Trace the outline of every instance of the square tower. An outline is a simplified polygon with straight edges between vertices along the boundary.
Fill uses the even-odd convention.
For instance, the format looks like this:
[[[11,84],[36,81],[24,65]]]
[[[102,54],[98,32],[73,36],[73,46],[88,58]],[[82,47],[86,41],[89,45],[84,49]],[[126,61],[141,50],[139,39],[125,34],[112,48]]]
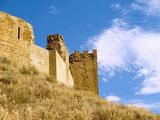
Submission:
[[[84,51],[83,53],[78,52],[80,51],[75,51],[74,53],[70,55],[69,59],[71,72],[72,74],[75,86],[76,89],[81,90],[91,91],[97,93],[98,95],[98,73],[97,56],[97,50],[93,50],[92,53],[88,53],[88,51]]]
[[[21,65],[30,65],[29,49],[30,47],[34,42],[34,36],[33,32],[32,27],[30,24],[25,21],[21,19],[5,13],[0,11],[0,51],[1,49],[0,54],[1,56],[9,58],[12,61],[16,63],[21,63]]]

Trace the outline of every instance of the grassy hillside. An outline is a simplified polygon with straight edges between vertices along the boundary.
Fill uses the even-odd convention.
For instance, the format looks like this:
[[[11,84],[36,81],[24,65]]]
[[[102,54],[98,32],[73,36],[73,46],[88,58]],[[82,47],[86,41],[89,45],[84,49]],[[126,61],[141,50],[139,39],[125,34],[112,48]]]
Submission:
[[[9,61],[4,58],[0,58],[0,120],[160,120],[160,117],[157,116],[145,110],[132,107],[128,107],[121,105],[114,104],[106,101],[91,93],[83,91],[78,91],[71,89],[67,88],[63,85],[59,85],[49,77],[43,74],[38,72],[37,70],[32,67],[28,68],[24,68],[19,69]]]

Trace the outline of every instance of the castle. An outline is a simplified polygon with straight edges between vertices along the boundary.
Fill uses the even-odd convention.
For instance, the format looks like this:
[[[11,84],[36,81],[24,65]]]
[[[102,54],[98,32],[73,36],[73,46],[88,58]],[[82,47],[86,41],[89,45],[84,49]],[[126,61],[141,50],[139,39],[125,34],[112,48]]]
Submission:
[[[75,89],[82,90],[90,91],[94,92],[98,94],[98,76],[97,55],[97,51],[95,50],[94,49],[92,53],[88,53],[88,51],[84,51],[83,53],[78,52],[80,51],[75,51],[75,52],[69,55],[66,45],[65,45],[63,36],[59,35],[60,34],[49,35],[47,38],[47,49],[42,48],[34,44],[34,35],[32,27],[30,24],[19,18],[10,15],[3,12],[0,12],[0,55],[4,57],[8,58],[15,63],[20,66],[35,66],[39,71],[49,75],[55,80],[69,87],[74,87]]]

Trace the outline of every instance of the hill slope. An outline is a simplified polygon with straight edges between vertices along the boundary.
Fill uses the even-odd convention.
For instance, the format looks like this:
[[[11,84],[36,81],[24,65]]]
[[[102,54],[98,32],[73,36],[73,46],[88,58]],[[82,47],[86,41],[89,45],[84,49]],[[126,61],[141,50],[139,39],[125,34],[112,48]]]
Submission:
[[[128,107],[111,103],[108,102],[91,93],[83,91],[78,91],[71,89],[67,88],[63,85],[59,85],[49,77],[43,74],[38,72],[35,68],[31,67],[27,68],[24,67],[20,69],[18,68],[5,58],[0,58],[0,120],[59,120],[160,120],[160,117],[157,116],[145,110],[132,107]]]

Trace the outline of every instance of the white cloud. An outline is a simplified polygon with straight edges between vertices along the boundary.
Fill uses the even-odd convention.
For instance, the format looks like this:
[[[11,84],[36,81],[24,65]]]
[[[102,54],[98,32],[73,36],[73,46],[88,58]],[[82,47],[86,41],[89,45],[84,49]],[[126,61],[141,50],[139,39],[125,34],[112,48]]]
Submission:
[[[149,94],[160,93],[160,75],[154,75],[156,76],[152,75],[151,77],[145,79],[142,85],[143,85],[143,86],[139,92],[136,94],[142,94],[146,95]]]
[[[157,111],[160,107],[160,103],[136,103],[132,105],[134,105],[134,106],[142,108],[147,108],[145,109],[152,110],[157,109]]]
[[[112,8],[116,10],[121,10],[122,8],[120,4],[118,3],[114,4],[112,4],[111,7]]]
[[[51,14],[55,15],[60,14],[60,13],[56,6],[52,5],[49,7],[49,12],[48,10],[49,14]]]
[[[160,106],[160,102],[145,102],[141,100],[130,100],[132,101],[128,102],[129,103],[125,105],[128,106],[132,106],[130,107],[135,106],[141,108],[146,108],[144,109],[155,111],[155,112],[159,111]]]
[[[130,11],[130,9],[126,9],[125,7],[121,6],[121,4],[117,3],[115,4],[111,4],[111,8],[114,10],[118,11],[123,15],[127,15]]]
[[[159,16],[160,10],[160,0],[136,0],[135,4],[133,5],[140,6],[137,8],[141,8],[138,10],[143,10],[146,14],[150,15],[154,15]]]
[[[119,102],[121,99],[117,96],[110,95],[112,96],[108,96],[107,95],[106,100],[113,102]]]
[[[111,5],[111,9],[112,7],[113,9],[118,11],[119,12],[123,15],[127,15],[132,12],[135,11],[140,11],[144,13],[149,16],[153,16],[160,17],[160,0],[134,0],[134,2],[130,4],[126,7],[125,7],[118,3],[114,4]]]
[[[130,6],[131,10],[144,10],[143,7],[135,3],[132,3]]]
[[[160,53],[159,55],[160,47],[160,33],[157,33],[143,30],[143,29],[137,26],[130,28],[124,21],[120,19],[117,19],[113,21],[113,25],[111,27],[104,30],[100,34],[93,37],[89,39],[90,48],[96,48],[98,51],[98,60],[101,73],[105,74],[112,73],[118,70],[125,70],[129,72],[130,68],[135,68],[137,71],[137,77],[141,77],[144,78],[143,82],[139,91],[137,91],[137,94],[145,95],[157,93],[160,93]]]

